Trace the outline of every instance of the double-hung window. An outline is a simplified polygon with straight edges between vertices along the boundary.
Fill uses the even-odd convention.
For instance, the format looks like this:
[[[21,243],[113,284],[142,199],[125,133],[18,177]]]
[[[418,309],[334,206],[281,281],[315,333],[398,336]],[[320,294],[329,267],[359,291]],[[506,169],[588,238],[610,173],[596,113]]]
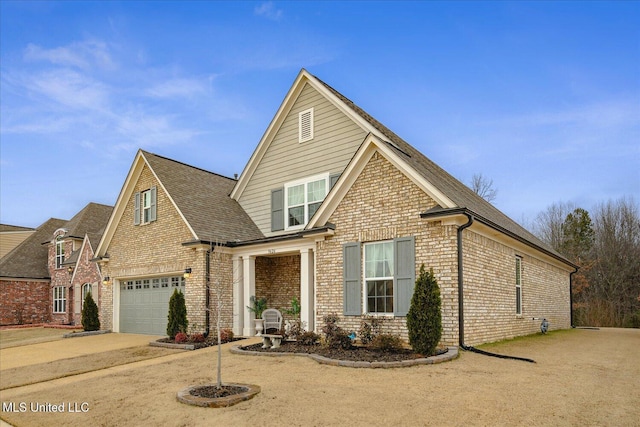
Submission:
[[[316,176],[302,180],[289,183],[285,185],[285,195],[286,229],[291,229],[302,228],[316,212],[322,203],[327,194],[327,190],[329,187],[329,174]]]
[[[55,313],[66,313],[66,288],[63,286],[57,286],[53,288],[53,304],[54,302],[53,311]]]
[[[64,261],[64,241],[62,240],[62,236],[58,236],[56,239],[56,254],[55,263],[56,269],[61,268]]]
[[[370,243],[364,245],[364,274],[366,294],[366,311],[369,313],[393,313],[394,255],[394,246],[393,241]]]
[[[516,315],[522,315],[522,258],[516,255],[515,262],[515,290],[516,302]]]
[[[415,237],[409,236],[387,241],[371,242],[363,243],[359,242],[345,243],[343,247],[343,315],[380,314],[391,314],[395,316],[406,316],[409,309],[415,283]]]

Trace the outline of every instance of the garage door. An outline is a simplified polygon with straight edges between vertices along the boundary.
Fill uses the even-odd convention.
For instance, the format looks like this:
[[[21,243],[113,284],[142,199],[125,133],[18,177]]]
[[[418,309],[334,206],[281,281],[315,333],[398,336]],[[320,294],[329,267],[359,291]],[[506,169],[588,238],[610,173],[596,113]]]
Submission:
[[[120,331],[126,333],[133,333],[159,335],[166,335],[167,318],[168,314],[169,300],[175,289],[184,293],[185,281],[183,277],[177,276],[175,277],[166,277],[130,280],[121,282],[120,303]]]

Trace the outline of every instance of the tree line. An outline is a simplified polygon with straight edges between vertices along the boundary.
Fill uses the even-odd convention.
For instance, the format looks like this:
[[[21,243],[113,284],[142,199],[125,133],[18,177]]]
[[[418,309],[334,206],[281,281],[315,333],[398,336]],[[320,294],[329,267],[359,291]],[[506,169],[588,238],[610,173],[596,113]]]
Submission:
[[[571,203],[555,203],[537,216],[532,226],[534,234],[580,268],[573,276],[572,296],[573,300],[573,319],[576,326],[630,327],[640,328],[640,210],[632,198],[623,198],[599,204],[590,212]]]

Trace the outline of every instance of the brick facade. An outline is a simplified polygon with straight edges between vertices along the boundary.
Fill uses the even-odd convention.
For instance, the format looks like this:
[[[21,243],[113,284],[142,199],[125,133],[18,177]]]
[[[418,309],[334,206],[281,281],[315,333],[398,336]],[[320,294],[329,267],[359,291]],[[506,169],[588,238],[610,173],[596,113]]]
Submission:
[[[51,297],[49,280],[35,280],[3,279],[0,283],[0,325],[13,325],[47,323],[50,321],[51,311]]]
[[[102,286],[101,320],[103,329],[113,329],[114,286],[120,286],[121,281],[139,278],[182,275],[185,268],[190,267],[192,272],[185,285],[185,298],[189,323],[189,332],[202,332],[206,330],[206,262],[207,249],[186,247],[181,244],[194,238],[185,222],[147,165],[144,165],[141,173],[126,204],[122,215],[107,249],[109,261],[103,263],[102,274],[111,278],[110,283]],[[157,220],[146,224],[134,225],[134,193],[150,189],[155,185],[157,189]],[[222,276],[223,285],[228,295],[223,310],[223,325],[231,328],[232,320],[231,285],[232,281],[232,263],[229,255],[224,255],[221,261],[212,255],[211,271]],[[215,312],[210,315],[210,325],[215,321]],[[215,296],[210,293],[210,303],[212,308]]]
[[[342,245],[351,242],[370,242],[409,236],[415,237],[416,277],[421,264],[433,269],[441,291],[443,332],[441,342],[445,345],[458,345],[457,226],[425,221],[419,214],[437,205],[431,198],[376,151],[328,221],[336,225],[335,236],[317,244],[316,286],[317,324],[321,325],[323,315],[337,312],[342,328],[357,331],[363,316],[343,316],[343,263]],[[485,237],[468,229],[464,231],[465,303],[465,342],[471,345],[535,332],[540,322],[533,322],[530,317],[547,317],[553,329],[569,327],[569,273],[524,252],[520,254],[507,245]],[[521,317],[515,317],[515,254],[523,257],[523,312]],[[381,316],[385,319],[383,329],[407,339],[406,317]]]

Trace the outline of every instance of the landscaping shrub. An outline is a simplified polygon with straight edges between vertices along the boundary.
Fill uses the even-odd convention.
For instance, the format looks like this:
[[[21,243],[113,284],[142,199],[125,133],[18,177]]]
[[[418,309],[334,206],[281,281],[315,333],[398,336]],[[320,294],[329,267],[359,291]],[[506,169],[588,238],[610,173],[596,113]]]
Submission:
[[[233,331],[231,329],[225,328],[226,329],[221,329],[220,334],[220,339],[221,343],[226,343],[232,341],[234,337]]]
[[[301,321],[300,319],[297,319],[290,322],[288,331],[286,331],[285,336],[290,339],[299,340],[300,336],[305,333],[306,322]]]
[[[185,343],[189,341],[189,338],[186,333],[182,332],[177,332],[174,338],[175,343],[177,344],[181,344]]]
[[[319,341],[320,337],[319,335],[312,331],[308,331],[303,333],[302,333],[297,340],[299,344],[306,346],[310,346],[314,345]]]
[[[352,342],[347,332],[337,325],[338,319],[339,321],[337,314],[331,313],[323,317],[324,325],[321,330],[325,334],[324,339],[324,344],[330,348],[339,348],[348,349],[352,347]]]
[[[382,323],[383,325],[383,319],[378,317],[372,316],[366,316],[361,322],[360,328],[358,332],[358,336],[363,344],[366,345],[370,343],[377,336],[381,333]]]
[[[81,320],[84,331],[96,331],[100,329],[100,322],[99,317],[98,308],[95,302],[92,297],[91,292],[87,292],[81,314]]]
[[[196,333],[189,336],[189,342],[194,343],[201,343],[205,341],[205,339],[204,335],[200,333]]]
[[[407,323],[409,342],[413,349],[418,353],[429,356],[435,353],[435,350],[441,338],[442,331],[441,310],[441,302],[440,291],[432,269],[426,273],[424,263],[420,269],[419,277],[417,278],[409,311],[407,315]]]
[[[169,338],[174,339],[179,332],[186,332],[188,325],[186,305],[184,295],[176,289],[175,289],[169,301],[169,308],[167,329],[166,331]]]
[[[377,334],[372,340],[369,345],[369,347],[376,350],[385,351],[397,351],[403,349],[403,343],[402,339],[398,336],[393,334]]]

